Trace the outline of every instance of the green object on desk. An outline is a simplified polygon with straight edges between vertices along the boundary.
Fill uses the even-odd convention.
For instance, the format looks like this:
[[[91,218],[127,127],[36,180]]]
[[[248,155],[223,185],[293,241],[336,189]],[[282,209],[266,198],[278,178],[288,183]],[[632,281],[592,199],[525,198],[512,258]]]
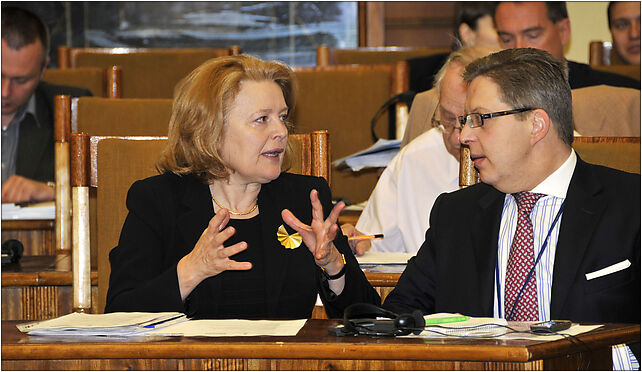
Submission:
[[[455,317],[451,317],[433,318],[425,319],[425,324],[426,326],[431,325],[435,325],[449,323],[460,322],[465,321],[469,318],[466,316],[453,316]]]

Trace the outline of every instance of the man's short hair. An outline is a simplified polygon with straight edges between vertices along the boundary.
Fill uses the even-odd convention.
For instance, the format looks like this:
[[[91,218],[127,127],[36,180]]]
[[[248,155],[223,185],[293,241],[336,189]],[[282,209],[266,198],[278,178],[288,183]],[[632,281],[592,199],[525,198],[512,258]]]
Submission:
[[[3,40],[7,43],[10,48],[14,50],[18,50],[25,46],[33,43],[39,39],[43,47],[43,69],[49,53],[50,44],[49,43],[49,32],[47,27],[39,17],[30,11],[21,8],[13,7],[2,7],[1,11],[2,15],[1,35]]]
[[[568,79],[568,71],[567,62],[556,58],[545,51],[532,48],[515,48],[504,50],[474,61],[467,66],[464,73],[464,80],[469,84],[475,78],[481,76],[489,78],[498,85],[501,91],[500,100],[516,109],[528,107],[543,109],[549,116],[561,140],[570,146],[573,141],[572,97]],[[528,113],[522,113],[521,118],[525,118]]]
[[[611,19],[612,9],[616,2],[612,1],[610,1],[607,8],[607,14],[608,26],[610,30],[611,28],[612,21]]]
[[[494,2],[476,1],[465,1],[463,2],[455,2],[455,14],[453,28],[455,39],[452,46],[452,50],[456,50],[462,48],[461,37],[459,33],[459,27],[462,23],[468,25],[472,30],[477,31],[479,19],[485,16],[493,16]]]
[[[568,14],[566,4],[566,2],[562,1],[550,1],[545,3],[547,10],[547,15],[550,21],[555,24],[561,20],[568,18]],[[500,2],[495,2],[495,6],[493,12],[493,19],[496,12],[497,6],[502,3]]]
[[[555,24],[561,20],[568,18],[568,14],[566,4],[566,2],[562,1],[559,2],[555,1],[548,1],[550,2],[545,2],[547,10],[547,14],[550,21]]]

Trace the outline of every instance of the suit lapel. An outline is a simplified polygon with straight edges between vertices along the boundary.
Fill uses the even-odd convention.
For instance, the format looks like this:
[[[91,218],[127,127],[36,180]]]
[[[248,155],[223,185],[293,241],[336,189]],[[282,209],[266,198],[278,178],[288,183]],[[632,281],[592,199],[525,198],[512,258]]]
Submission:
[[[501,215],[503,207],[503,194],[493,188],[489,188],[488,192],[479,199],[472,219],[471,238],[474,249],[475,261],[478,265],[478,275],[476,279],[479,290],[479,301],[482,313],[488,316],[492,316],[493,312],[495,269],[497,253],[497,245]]]
[[[578,275],[578,271],[585,252],[592,237],[592,233],[607,204],[600,194],[602,186],[592,174],[589,166],[578,157],[576,167],[569,186],[564,206],[555,257],[551,295],[550,313],[551,319],[559,318],[570,289]]]

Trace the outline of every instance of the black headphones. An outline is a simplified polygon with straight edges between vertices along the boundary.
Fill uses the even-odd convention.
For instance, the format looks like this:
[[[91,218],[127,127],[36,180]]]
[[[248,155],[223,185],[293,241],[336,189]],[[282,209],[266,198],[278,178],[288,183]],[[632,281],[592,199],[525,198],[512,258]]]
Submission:
[[[344,312],[343,326],[336,327],[335,330],[330,330],[332,334],[339,335],[359,335],[382,336],[398,336],[407,335],[411,333],[418,335],[424,330],[425,322],[423,314],[420,310],[416,310],[409,314],[408,313],[398,314],[374,305],[366,303],[357,303],[347,307]],[[376,319],[378,318],[388,318],[386,319]]]

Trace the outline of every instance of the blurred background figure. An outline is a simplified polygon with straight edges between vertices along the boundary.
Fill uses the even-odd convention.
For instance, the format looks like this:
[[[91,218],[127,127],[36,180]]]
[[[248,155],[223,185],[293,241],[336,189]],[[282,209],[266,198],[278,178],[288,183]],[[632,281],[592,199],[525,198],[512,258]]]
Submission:
[[[53,99],[56,95],[64,94],[76,97],[91,95],[88,89],[51,84],[41,81],[49,60],[49,32],[46,25],[32,12],[18,8],[2,7],[2,14],[2,175],[2,203],[10,203],[32,201],[49,201],[55,199],[54,179]]]
[[[492,14],[494,7],[494,2],[473,2],[455,2],[455,16],[453,26],[453,34],[452,51],[465,47],[480,45],[489,47],[495,49],[499,49],[499,40],[493,23]],[[410,71],[410,80],[409,89],[417,93],[431,89],[433,86],[434,77],[447,60],[450,53],[442,53],[424,57],[415,58],[407,60]]]
[[[462,77],[465,67],[476,59],[487,55],[497,50],[482,46],[474,46],[460,49],[451,53],[444,66],[440,69],[435,78],[436,88],[417,94],[414,99],[404,140],[411,131],[414,136],[393,159],[383,172],[370,198],[355,227],[349,224],[341,225],[345,235],[378,234],[383,232],[384,238],[380,240],[350,241],[351,247],[360,256],[372,248],[373,252],[395,252],[416,253],[425,237],[425,233],[429,226],[429,213],[436,198],[442,193],[458,190],[459,177],[459,125],[456,118],[464,114],[464,105],[466,97],[466,85]]]
[[[608,21],[609,27],[612,37],[613,49],[619,61],[612,61],[611,64],[627,64],[640,65],[640,31],[641,33],[640,19],[641,7],[638,1],[617,2],[610,2],[608,8]]]
[[[566,60],[564,50],[571,37],[571,26],[565,2],[514,2],[505,1],[497,3],[494,13],[494,21],[499,37],[501,47],[505,49],[512,48],[534,48],[546,51],[558,59]],[[569,85],[573,89],[603,84],[608,85],[640,89],[640,81],[618,74],[592,69],[589,65],[567,60],[569,72]]]

